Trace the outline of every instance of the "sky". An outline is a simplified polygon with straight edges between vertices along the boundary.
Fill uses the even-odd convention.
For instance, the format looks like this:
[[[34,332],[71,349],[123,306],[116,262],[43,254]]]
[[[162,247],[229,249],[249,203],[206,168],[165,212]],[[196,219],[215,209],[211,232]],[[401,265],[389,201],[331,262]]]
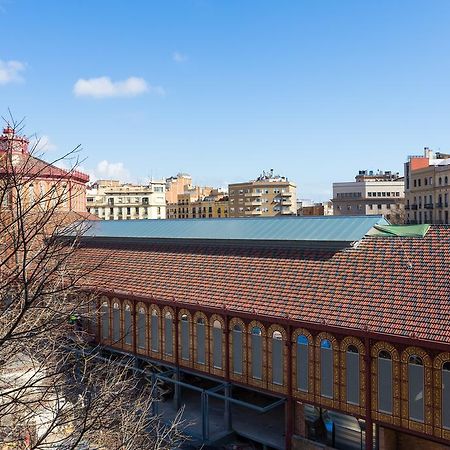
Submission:
[[[16,119],[25,119],[26,134],[40,136],[48,161],[78,145],[82,146],[83,169],[95,177],[137,182],[172,176],[179,172],[191,173],[195,184],[220,186],[256,178],[263,170],[273,170],[297,183],[298,197],[322,201],[332,197],[332,182],[351,181],[360,169],[401,171],[408,154],[422,154],[424,146],[450,153],[450,0],[375,0],[281,0],[128,0],[0,0],[0,115],[7,117],[9,108]]]

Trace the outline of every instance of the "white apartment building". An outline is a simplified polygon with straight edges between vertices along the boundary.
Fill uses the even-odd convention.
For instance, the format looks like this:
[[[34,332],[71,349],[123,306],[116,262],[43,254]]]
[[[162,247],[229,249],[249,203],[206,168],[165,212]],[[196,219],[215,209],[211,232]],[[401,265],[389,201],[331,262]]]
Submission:
[[[355,178],[355,182],[341,182],[333,183],[333,215],[384,215],[386,219],[393,223],[402,223],[404,219],[404,179],[397,173],[387,172],[376,172],[362,170]]]
[[[109,220],[162,219],[166,219],[166,213],[165,188],[166,184],[164,180],[152,181],[146,185],[123,184],[116,180],[99,180],[91,186],[87,191],[87,211],[98,216],[100,219]]]

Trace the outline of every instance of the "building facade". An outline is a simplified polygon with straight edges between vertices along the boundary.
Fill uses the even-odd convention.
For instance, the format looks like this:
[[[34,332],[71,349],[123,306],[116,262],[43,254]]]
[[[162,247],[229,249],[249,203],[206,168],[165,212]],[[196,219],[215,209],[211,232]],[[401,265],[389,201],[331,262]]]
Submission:
[[[166,185],[164,181],[152,181],[145,185],[123,184],[116,180],[99,180],[87,190],[87,207],[89,212],[97,216],[101,219],[108,220],[162,219],[166,219],[165,187]]]
[[[200,191],[198,187],[177,195],[177,203],[167,204],[167,218],[172,219],[213,218],[227,218],[229,209],[228,197],[226,193],[218,189],[204,188]],[[202,192],[208,192],[208,195],[202,196]]]
[[[410,156],[405,164],[405,193],[406,223],[410,223],[449,224],[449,214],[450,208],[449,204],[450,184],[450,155],[437,152],[435,153],[428,148],[424,148],[424,156]]]
[[[171,224],[170,238],[157,240],[150,227],[138,243],[133,241],[132,222],[126,223],[116,243],[93,236],[82,242],[78,255],[80,262],[108,261],[83,282],[86,295],[94,288],[101,314],[88,327],[105,349],[138,357],[142,364],[158,364],[153,381],[171,380],[176,386],[181,376],[185,388],[192,374],[192,388],[202,392],[200,419],[203,442],[213,442],[208,423],[208,398],[249,408],[244,423],[226,409],[225,431],[240,431],[243,424],[246,435],[260,443],[281,449],[299,448],[309,439],[318,439],[317,420],[311,428],[306,419],[308,407],[339,413],[359,424],[366,449],[376,448],[382,450],[443,449],[450,445],[450,315],[448,307],[448,275],[445,270],[450,256],[450,227],[444,226],[424,227],[418,231],[393,236],[382,217],[309,217],[240,221],[178,221],[176,231]],[[243,402],[244,392],[250,392],[255,404]],[[137,284],[129,275],[131,267],[140,276]],[[272,413],[266,426],[262,426],[270,409]],[[251,430],[252,413],[257,425]],[[239,398],[229,393],[240,391]],[[186,410],[193,406],[186,401]]]
[[[299,200],[297,203],[297,216],[326,216],[333,215],[333,204],[331,201],[325,202],[314,202],[307,200]]]
[[[229,217],[267,217],[283,215],[297,215],[296,185],[290,181],[285,177],[274,175],[272,170],[267,173],[263,172],[256,180],[246,182],[229,184],[228,188],[229,196]]]
[[[192,178],[189,174],[183,173],[179,173],[175,176],[170,177],[165,179],[166,185],[166,192],[165,190],[166,202],[168,204],[176,204],[178,201],[178,195],[183,194],[188,190],[192,189]]]
[[[398,175],[388,171],[375,173],[372,171],[361,170],[355,178],[355,182],[339,182],[333,183],[333,214],[337,216],[374,215],[382,214],[392,223],[404,223],[404,179]]]

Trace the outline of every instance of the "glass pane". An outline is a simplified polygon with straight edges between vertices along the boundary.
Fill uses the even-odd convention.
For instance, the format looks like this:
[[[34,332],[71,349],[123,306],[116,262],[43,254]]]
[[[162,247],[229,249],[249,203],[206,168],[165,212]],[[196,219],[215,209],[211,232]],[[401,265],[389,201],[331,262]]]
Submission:
[[[120,341],[120,310],[117,308],[113,308],[113,339],[116,343]]]
[[[189,340],[189,324],[188,320],[182,320],[181,323],[181,356],[183,360],[189,360],[190,358]]]
[[[252,377],[258,379],[262,379],[262,346],[261,335],[256,334],[252,334],[251,337],[252,365],[251,363],[252,373]]]
[[[171,356],[173,353],[173,323],[172,318],[165,318],[165,354]]]
[[[301,343],[297,345],[297,388],[303,391],[308,392],[308,345]],[[308,342],[306,339],[306,344]]]
[[[333,353],[332,349],[326,347],[322,347],[321,350],[321,396],[332,398],[333,396]]]
[[[243,372],[242,348],[243,343],[242,332],[238,330],[234,329],[233,332],[233,350],[232,348],[233,356],[233,372],[236,374],[242,374]]]
[[[109,309],[108,305],[102,305],[102,335],[103,339],[109,339]]]
[[[152,315],[151,318],[151,345],[152,351],[157,352],[159,351],[159,317],[156,315]]]
[[[125,308],[124,315],[124,323],[125,343],[131,346],[132,342],[132,325],[131,310],[128,306],[128,308],[129,309]]]
[[[414,420],[423,422],[424,418],[424,377],[423,366],[410,363],[408,365],[409,400],[409,417]]]
[[[392,361],[388,359],[378,357],[378,407],[379,411],[387,413],[392,414]]]
[[[444,428],[450,429],[450,371],[444,369],[442,372],[442,424]]]
[[[205,352],[205,325],[201,323],[197,323],[197,363],[201,364],[205,364],[206,363]]]
[[[145,313],[141,312],[139,312],[138,317],[138,322],[137,327],[138,325],[137,342],[137,346],[142,349],[146,348],[146,317]]]
[[[213,328],[213,366],[216,368],[222,368],[222,329],[220,328]]]
[[[360,379],[359,366],[359,354],[352,352],[346,352],[346,372],[347,402],[358,405],[359,405],[359,390],[360,388],[359,383]]]
[[[283,385],[283,341],[279,339],[275,338],[276,339],[272,339],[272,380],[274,384]]]

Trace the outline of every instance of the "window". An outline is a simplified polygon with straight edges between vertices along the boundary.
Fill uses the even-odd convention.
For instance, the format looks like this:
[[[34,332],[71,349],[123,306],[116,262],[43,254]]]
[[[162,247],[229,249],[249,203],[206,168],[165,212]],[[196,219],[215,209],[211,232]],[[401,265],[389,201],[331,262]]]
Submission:
[[[253,327],[251,333],[251,374],[252,378],[262,380],[262,335],[261,328],[257,327]]]
[[[409,403],[409,418],[416,421],[423,422],[424,420],[424,369],[422,359],[415,355],[409,357],[408,368]]]
[[[272,337],[272,384],[283,385],[283,344],[282,335],[280,331],[274,331]]]
[[[173,354],[173,320],[172,315],[170,312],[166,312],[164,320],[164,351],[165,355],[170,356],[174,355]]]
[[[444,181],[445,185],[449,184],[448,183],[448,176],[445,176]]]
[[[181,353],[181,358],[184,360],[189,360],[190,358],[190,339],[189,320],[188,316],[184,313],[181,317]]]
[[[140,307],[138,311],[137,322],[137,347],[143,349],[147,348],[146,347],[146,324],[147,320],[146,315],[146,310],[142,307]]]
[[[359,364],[360,360],[358,350],[355,346],[351,345],[347,348],[346,357],[346,386],[347,402],[351,404],[359,405],[359,398],[360,388],[359,384],[360,378],[359,376],[360,372]]]
[[[218,320],[213,321],[213,367],[215,368],[222,369],[222,338],[223,334],[221,322]]]
[[[439,182],[438,180],[439,185],[442,185],[442,177],[439,177]]]
[[[445,362],[442,368],[442,426],[447,429],[450,429],[450,362]]]
[[[115,343],[119,342],[120,340],[120,310],[120,306],[118,302],[114,302],[113,305],[113,322],[112,326],[113,330],[113,339]]]
[[[158,313],[155,309],[152,311],[151,320],[151,349],[154,353],[159,351],[159,318]]]
[[[235,325],[232,332],[232,353],[233,369],[233,373],[241,375],[243,372],[243,335],[242,330],[240,325]]]
[[[329,398],[333,398],[333,351],[331,343],[328,339],[322,339],[320,346],[320,355],[321,377],[321,395]]]
[[[205,322],[203,318],[198,318],[196,323],[197,339],[196,347],[197,349],[197,363],[202,365],[206,364],[206,357],[205,340],[206,336],[205,329]]]
[[[130,345],[132,345],[132,338],[133,332],[132,327],[131,306],[127,304],[125,305],[124,316],[124,326],[125,344]]]
[[[381,351],[378,356],[378,410],[383,413],[392,414],[392,392],[393,394],[392,385],[392,359],[390,354],[385,351]]]
[[[304,335],[299,335],[297,338],[297,362],[297,389],[308,393],[308,338]]]
[[[35,200],[34,184],[33,186],[32,182],[29,186],[29,198],[30,204],[34,204]]]
[[[106,301],[102,303],[101,312],[102,332],[102,338],[106,340],[110,338],[109,333],[110,333],[109,326],[109,308],[108,301],[107,303]]]

